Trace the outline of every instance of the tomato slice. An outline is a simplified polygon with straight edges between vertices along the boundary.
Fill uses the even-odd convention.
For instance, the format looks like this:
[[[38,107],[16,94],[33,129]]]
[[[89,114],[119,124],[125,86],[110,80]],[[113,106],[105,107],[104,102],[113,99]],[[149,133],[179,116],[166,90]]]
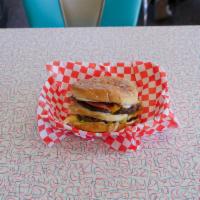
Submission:
[[[95,102],[89,102],[88,100],[87,104],[88,104],[95,107],[104,109],[109,111],[113,113],[117,111],[121,108],[118,104],[110,103],[112,104],[107,103]]]
[[[88,104],[92,106],[105,109],[109,109],[111,106],[112,108],[112,104],[108,104],[97,102],[91,102],[87,101],[87,105]]]

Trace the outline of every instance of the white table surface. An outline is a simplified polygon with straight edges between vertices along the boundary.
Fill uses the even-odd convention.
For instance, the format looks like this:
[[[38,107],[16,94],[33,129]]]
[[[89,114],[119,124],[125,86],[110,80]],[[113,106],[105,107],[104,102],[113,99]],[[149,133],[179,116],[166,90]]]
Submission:
[[[200,26],[189,26],[187,27],[162,27],[128,28],[89,28],[47,29],[0,29],[0,36],[0,199],[105,199],[149,199],[153,200],[162,199],[198,200],[200,196]],[[47,77],[44,64],[55,59],[102,62],[107,61],[130,61],[134,60],[151,61],[160,65],[167,71],[168,75],[172,105],[174,111],[181,125],[180,129],[175,129],[143,139],[142,149],[134,153],[122,154],[109,149],[100,140],[89,143],[74,136],[70,136],[59,145],[49,148],[42,143],[38,135],[36,127],[36,110],[38,96],[42,86]]]

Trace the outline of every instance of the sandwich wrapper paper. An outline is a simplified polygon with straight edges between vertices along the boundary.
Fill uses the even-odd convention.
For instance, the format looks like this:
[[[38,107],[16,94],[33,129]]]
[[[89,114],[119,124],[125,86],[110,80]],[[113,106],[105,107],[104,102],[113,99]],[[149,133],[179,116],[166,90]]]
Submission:
[[[123,62],[98,64],[94,63],[70,62],[53,61],[45,66],[49,74],[48,80],[45,83],[40,94],[38,103],[37,114],[38,131],[41,138],[46,145],[51,146],[59,142],[69,135],[73,134],[87,140],[92,140],[100,138],[111,148],[122,152],[131,151],[135,151],[140,146],[142,137],[145,135],[150,135],[156,132],[161,132],[169,128],[174,128],[178,127],[178,123],[173,113],[170,108],[170,100],[168,92],[168,84],[166,74],[160,67],[150,62],[143,62],[139,61],[132,63],[127,63]],[[79,130],[66,124],[63,122],[69,113],[67,108],[70,101],[69,97],[71,84],[81,79],[88,79],[95,76],[95,77],[106,76],[117,76],[131,81],[137,85],[140,100],[142,104],[142,112],[137,123],[133,124],[118,132],[102,133],[95,133]]]

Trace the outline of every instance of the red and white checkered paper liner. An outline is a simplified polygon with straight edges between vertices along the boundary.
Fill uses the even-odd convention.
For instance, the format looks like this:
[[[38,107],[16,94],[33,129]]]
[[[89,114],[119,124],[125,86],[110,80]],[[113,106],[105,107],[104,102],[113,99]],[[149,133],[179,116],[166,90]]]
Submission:
[[[173,113],[170,109],[169,100],[168,87],[166,73],[160,69],[160,67],[149,62],[141,62],[129,63],[119,62],[114,64],[110,63],[99,64],[93,63],[71,62],[54,61],[46,65],[47,70],[49,73],[49,78],[45,83],[39,97],[37,112],[38,128],[39,134],[43,141],[45,143],[49,146],[58,143],[68,135],[72,134],[88,140],[96,139],[94,138],[99,137],[108,145],[113,149],[125,152],[132,150],[136,150],[141,143],[141,139],[144,134],[149,135],[159,131],[159,132],[171,127],[176,128],[178,124]],[[80,130],[63,123],[63,121],[69,113],[67,107],[69,102],[70,90],[71,84],[81,79],[88,79],[95,76],[95,77],[106,76],[116,76],[124,78],[136,83],[139,94],[139,98],[142,103],[142,113],[137,124],[133,124],[118,132],[106,133],[93,133]]]

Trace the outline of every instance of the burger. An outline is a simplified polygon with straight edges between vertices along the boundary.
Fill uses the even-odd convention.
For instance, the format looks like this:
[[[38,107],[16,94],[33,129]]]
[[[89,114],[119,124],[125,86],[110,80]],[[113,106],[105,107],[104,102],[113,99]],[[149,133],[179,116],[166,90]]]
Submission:
[[[132,124],[137,120],[141,110],[141,104],[138,99],[138,93],[135,85],[131,82],[127,80],[121,78],[115,77],[95,77],[88,79],[80,80],[73,84],[71,88],[71,102],[68,107],[69,111],[69,114],[64,122],[72,126],[81,130],[92,132],[104,132],[119,131],[127,126]]]

